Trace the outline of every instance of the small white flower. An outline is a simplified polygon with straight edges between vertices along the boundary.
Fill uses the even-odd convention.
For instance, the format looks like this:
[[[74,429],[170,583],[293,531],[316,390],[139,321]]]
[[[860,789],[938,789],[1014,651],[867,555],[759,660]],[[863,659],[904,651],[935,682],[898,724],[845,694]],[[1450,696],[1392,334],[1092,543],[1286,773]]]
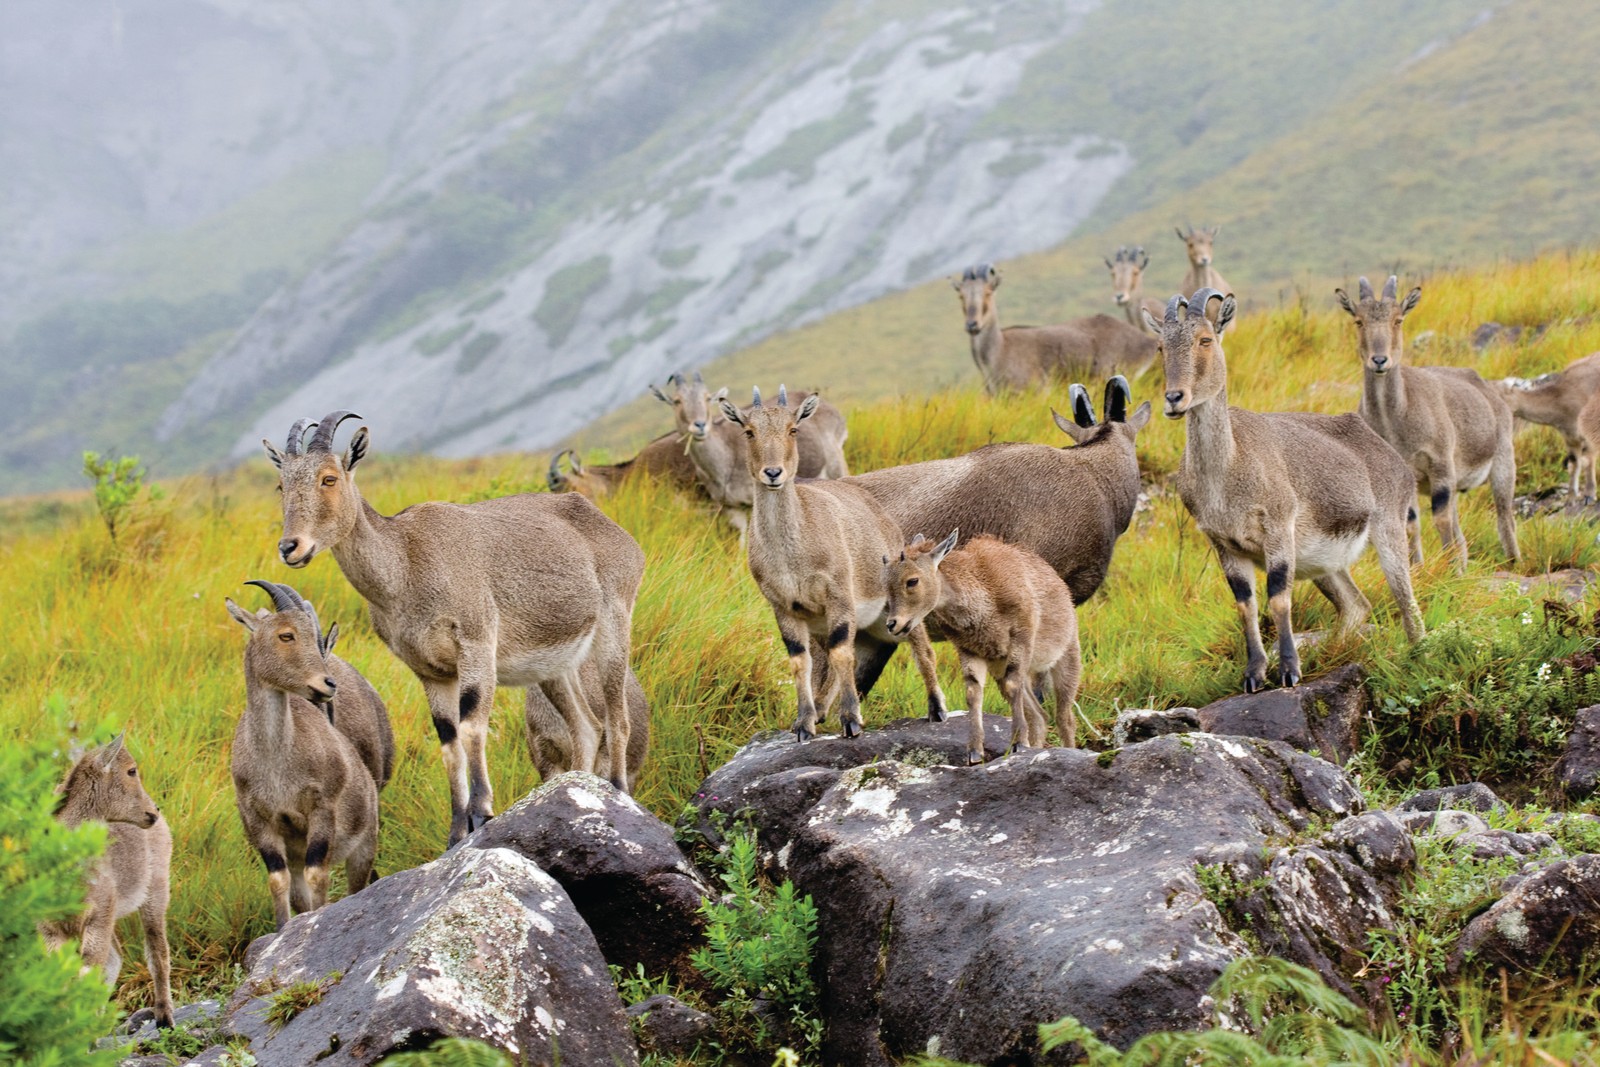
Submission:
[[[1536,679],[1541,682],[1548,680],[1552,672],[1551,664],[1547,662],[1540,664],[1536,671]]]
[[[1533,618],[1531,612],[1525,611],[1521,613],[1520,620],[1523,625],[1531,625],[1533,622]]]

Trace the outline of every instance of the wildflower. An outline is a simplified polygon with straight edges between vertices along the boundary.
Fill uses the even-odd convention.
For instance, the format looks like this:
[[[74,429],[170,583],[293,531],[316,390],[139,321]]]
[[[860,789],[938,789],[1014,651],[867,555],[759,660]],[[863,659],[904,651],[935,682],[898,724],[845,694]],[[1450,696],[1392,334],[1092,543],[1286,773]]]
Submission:
[[[1521,612],[1520,619],[1522,625],[1531,625],[1533,622],[1532,612],[1528,611]]]
[[[1541,682],[1547,681],[1552,673],[1551,663],[1546,662],[1540,664],[1536,671],[1536,679]]]

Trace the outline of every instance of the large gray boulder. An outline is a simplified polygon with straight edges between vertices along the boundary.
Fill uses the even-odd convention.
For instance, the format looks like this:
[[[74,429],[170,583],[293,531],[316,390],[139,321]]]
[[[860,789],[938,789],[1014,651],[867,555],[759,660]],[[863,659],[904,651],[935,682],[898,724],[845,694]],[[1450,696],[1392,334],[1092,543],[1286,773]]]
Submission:
[[[978,767],[957,766],[963,746],[953,745],[946,764],[887,759],[850,768],[803,766],[793,753],[823,748],[756,741],[702,788],[702,810],[716,809],[729,796],[752,809],[774,876],[791,878],[819,907],[818,953],[828,1063],[881,1064],[927,1051],[974,1063],[1036,1062],[1036,1025],[1071,1013],[1120,1047],[1153,1030],[1203,1025],[1211,1016],[1207,990],[1228,962],[1250,951],[1241,931],[1255,928],[1250,914],[1223,915],[1196,868],[1230,872],[1229,886],[1270,885],[1262,917],[1288,931],[1283,951],[1305,963],[1336,969],[1356,955],[1372,925],[1388,925],[1393,873],[1364,867],[1341,841],[1324,846],[1309,838],[1315,823],[1355,814],[1362,802],[1356,789],[1336,767],[1274,742],[1194,734],[1157,738],[1106,753],[1059,749],[1030,750]],[[907,722],[877,732],[912,753],[937,746],[936,726]],[[1386,841],[1375,849],[1398,870],[1409,842]],[[1347,835],[1359,844],[1373,835],[1357,827]],[[819,789],[806,774],[826,775]]]
[[[1572,799],[1584,799],[1595,793],[1600,786],[1600,704],[1578,711],[1560,763],[1560,777],[1562,788]]]
[[[424,1047],[443,1036],[469,1037],[495,1045],[529,1064],[600,1065],[636,1064],[638,1054],[624,1012],[595,939],[558,882],[513,850],[459,848],[430,864],[385,877],[357,894],[291,920],[280,933],[251,946],[249,976],[230,1002],[228,1026],[248,1038],[260,1067],[368,1065],[395,1051]],[[275,994],[296,983],[318,983],[322,996],[280,1027],[265,1018]]]
[[[469,848],[509,848],[528,858],[560,883],[593,933],[607,961],[633,973],[640,964],[651,977],[669,974],[686,981],[694,977],[687,958],[703,942],[700,905],[713,892],[678,847],[671,828],[605,779],[577,771],[553,778],[493,819],[464,842]]]
[[[1586,854],[1555,862],[1519,881],[1503,898],[1471,921],[1459,939],[1449,962],[1452,972],[1471,964],[1493,967],[1504,966],[1516,971],[1538,971],[1550,975],[1592,973],[1593,966],[1600,965],[1600,855]]]
[[[1196,710],[1200,729],[1215,734],[1265,738],[1281,741],[1303,751],[1313,752],[1341,766],[1359,748],[1359,728],[1367,706],[1363,668],[1352,662],[1324,676],[1290,688],[1278,688],[1226,698]]]

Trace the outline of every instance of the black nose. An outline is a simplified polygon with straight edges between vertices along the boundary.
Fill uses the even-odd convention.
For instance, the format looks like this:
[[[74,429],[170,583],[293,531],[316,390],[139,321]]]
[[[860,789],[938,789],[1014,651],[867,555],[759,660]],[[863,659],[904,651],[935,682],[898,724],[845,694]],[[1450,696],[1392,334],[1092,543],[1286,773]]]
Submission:
[[[706,423],[703,421],[697,421],[692,424],[692,428],[697,432],[704,432],[706,429]]]
[[[158,812],[145,812],[144,821],[145,828],[153,827],[159,819]]]
[[[287,557],[293,554],[299,545],[298,539],[288,538],[278,541],[278,549],[281,557]]]
[[[1383,367],[1388,361],[1388,356],[1374,356],[1372,361],[1375,367]]]
[[[762,471],[769,481],[775,481],[782,475],[782,468],[770,467],[766,467]]]
[[[323,681],[326,688],[331,692],[337,690],[337,683],[333,678],[325,676]]]
[[[966,324],[966,329],[970,332],[977,332],[979,327],[976,320],[968,320]]]
[[[1178,404],[1183,398],[1185,393],[1181,390],[1175,390],[1164,393],[1166,401],[1170,404]]]

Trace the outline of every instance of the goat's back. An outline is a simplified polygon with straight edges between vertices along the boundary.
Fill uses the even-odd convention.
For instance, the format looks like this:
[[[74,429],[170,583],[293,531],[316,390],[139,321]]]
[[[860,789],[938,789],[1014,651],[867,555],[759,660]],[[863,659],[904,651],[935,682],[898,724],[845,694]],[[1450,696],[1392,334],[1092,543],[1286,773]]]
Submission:
[[[1277,467],[1266,477],[1283,479],[1294,489],[1300,505],[1321,529],[1336,532],[1365,529],[1375,507],[1388,512],[1403,511],[1415,503],[1416,483],[1410,463],[1356,413],[1334,415],[1306,412],[1259,413],[1236,408],[1230,410],[1238,445]]]
[[[1146,369],[1154,360],[1157,348],[1156,339],[1119,318],[1102,313],[1047,326],[1016,326],[1003,329],[1004,343],[1003,357],[1008,364],[1024,365],[1028,373],[1044,378],[1074,376],[1104,377],[1117,373],[1136,375]]]
[[[1070,448],[1018,443],[990,445],[959,457],[906,465],[855,475],[845,481],[868,490],[903,531],[941,537],[959,526],[963,541],[984,533],[1033,550],[1066,582],[1076,603],[1088,599],[1103,582],[1115,544],[1130,522],[1139,492],[1139,470],[1132,439],[1109,423],[1091,440]]]
[[[349,740],[380,792],[393,774],[395,748],[391,725],[386,707],[380,696],[363,675],[347,662],[331,653],[327,656],[330,673],[337,683],[336,695],[332,701],[334,727]]]
[[[677,432],[673,431],[656,438],[645,445],[627,465],[630,474],[634,468],[659,480],[668,482],[681,488],[693,488],[698,484],[696,470],[692,461],[685,451],[681,437]]]

